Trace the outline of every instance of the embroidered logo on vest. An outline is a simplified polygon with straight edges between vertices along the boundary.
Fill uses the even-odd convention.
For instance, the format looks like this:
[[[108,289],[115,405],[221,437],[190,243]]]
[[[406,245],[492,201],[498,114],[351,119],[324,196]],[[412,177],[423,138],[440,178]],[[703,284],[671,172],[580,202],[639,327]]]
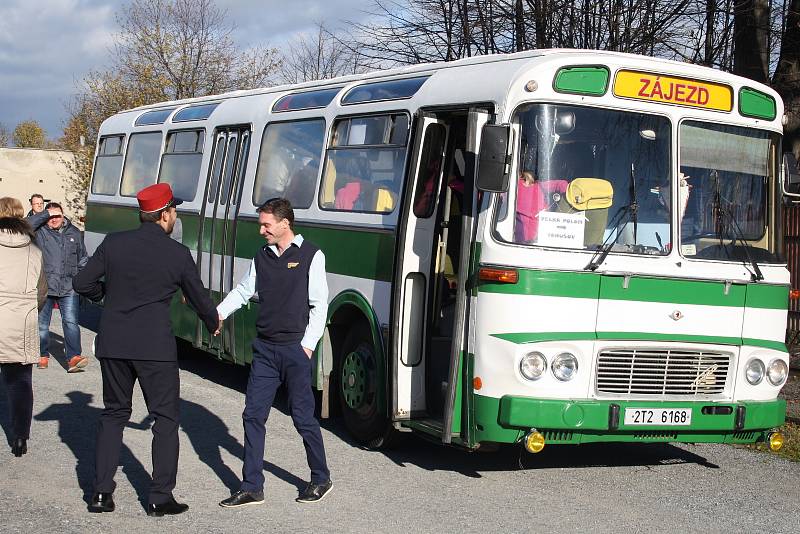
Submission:
[[[297,267],[299,264],[299,262],[288,262],[287,264],[287,268],[289,268],[289,269]]]

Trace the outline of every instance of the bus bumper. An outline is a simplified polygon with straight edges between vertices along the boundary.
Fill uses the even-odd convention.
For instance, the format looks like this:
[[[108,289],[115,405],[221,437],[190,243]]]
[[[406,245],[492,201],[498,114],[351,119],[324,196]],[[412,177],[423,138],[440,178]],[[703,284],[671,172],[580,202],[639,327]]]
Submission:
[[[548,444],[572,444],[598,442],[678,442],[709,443],[751,443],[765,440],[770,430],[782,425],[785,420],[786,402],[783,398],[767,401],[746,401],[726,403],[693,401],[661,402],[630,400],[560,400],[507,396],[498,399],[476,396],[475,403],[476,441],[516,442],[530,429],[535,428],[544,435]],[[625,424],[625,408],[691,409],[691,423],[683,425],[665,425],[653,424],[641,425]]]

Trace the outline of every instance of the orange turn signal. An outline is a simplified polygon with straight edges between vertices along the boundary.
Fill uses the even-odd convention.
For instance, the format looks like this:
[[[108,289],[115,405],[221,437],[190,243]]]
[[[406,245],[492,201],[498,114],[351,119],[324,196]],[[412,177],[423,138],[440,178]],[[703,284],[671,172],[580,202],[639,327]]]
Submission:
[[[789,299],[792,300],[796,300],[800,299],[800,289],[791,289],[789,292]]]
[[[479,271],[479,279],[483,281],[489,281],[505,283],[517,283],[519,278],[518,271],[514,269],[503,269],[483,267]]]
[[[475,390],[480,390],[482,387],[482,381],[480,377],[474,377],[473,380],[473,386]]]

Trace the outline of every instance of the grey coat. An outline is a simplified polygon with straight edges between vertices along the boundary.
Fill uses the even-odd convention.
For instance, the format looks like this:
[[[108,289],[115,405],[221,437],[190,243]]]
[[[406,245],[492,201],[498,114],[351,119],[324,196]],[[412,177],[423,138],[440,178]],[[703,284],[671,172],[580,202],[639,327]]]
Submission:
[[[49,218],[49,213],[45,210],[26,219],[35,231],[37,246],[42,250],[44,269],[47,280],[48,296],[62,297],[74,294],[72,286],[72,278],[88,262],[88,257],[81,233],[65,216],[61,229],[53,230],[46,224]]]

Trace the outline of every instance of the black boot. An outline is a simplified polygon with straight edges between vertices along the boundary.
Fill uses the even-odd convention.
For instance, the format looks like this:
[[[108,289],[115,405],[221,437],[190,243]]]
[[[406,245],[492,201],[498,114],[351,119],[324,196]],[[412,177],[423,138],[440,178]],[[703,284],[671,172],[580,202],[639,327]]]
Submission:
[[[16,457],[20,457],[27,453],[27,440],[24,438],[15,438],[12,445],[12,452]]]

